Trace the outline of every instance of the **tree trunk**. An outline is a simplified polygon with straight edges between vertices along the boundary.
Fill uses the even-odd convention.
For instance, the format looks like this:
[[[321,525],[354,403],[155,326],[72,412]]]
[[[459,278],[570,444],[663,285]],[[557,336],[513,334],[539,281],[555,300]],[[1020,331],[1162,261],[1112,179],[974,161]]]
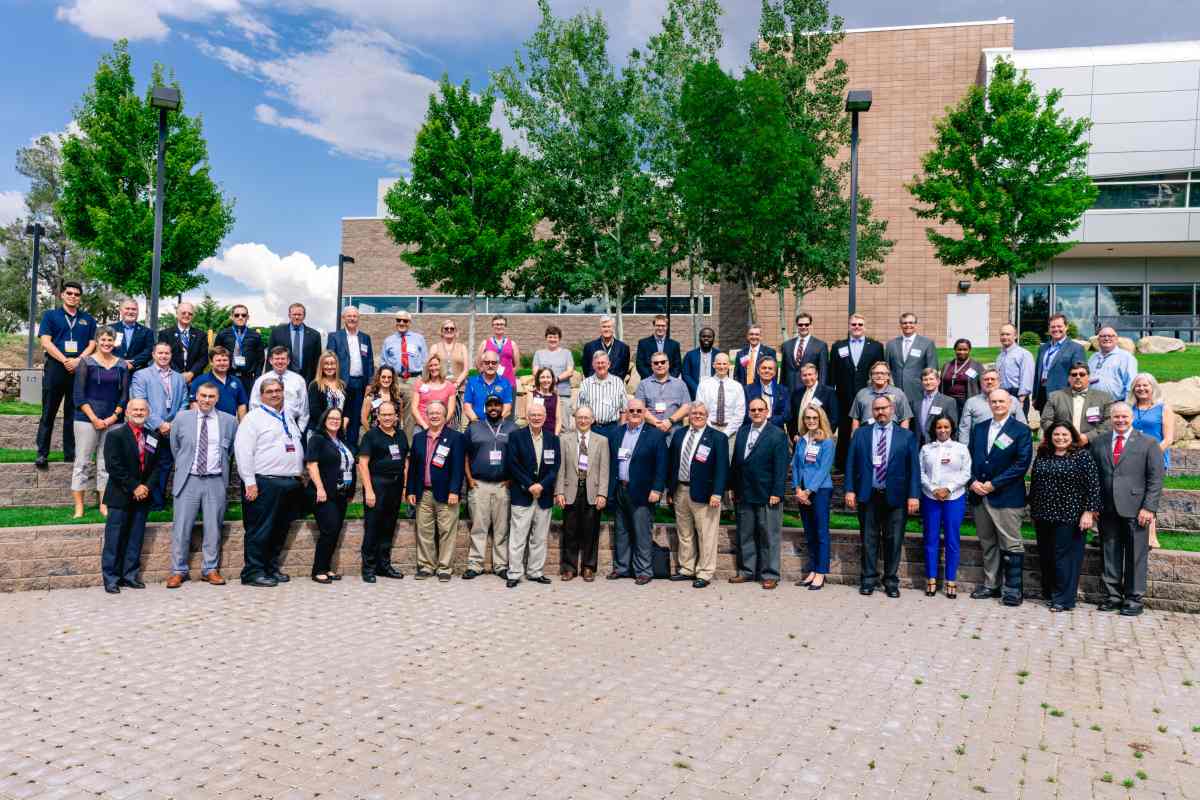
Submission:
[[[703,305],[702,297],[697,298],[697,285],[694,267],[690,254],[688,260],[689,284],[689,306],[691,322],[691,349],[697,346],[698,342],[699,320]]]
[[[786,310],[786,295],[785,288],[781,283],[777,291],[777,295],[779,318],[779,329],[780,337],[778,341],[781,343],[787,339]]]
[[[624,341],[623,316],[623,287],[618,286],[616,295],[615,312],[615,327],[616,331],[615,335],[617,339]]]
[[[472,290],[470,297],[470,313],[468,327],[468,360],[464,367],[469,371],[471,368],[471,359],[475,358],[476,348],[477,295],[476,291]]]
[[[1016,277],[1013,273],[1009,273],[1009,312],[1006,319],[1010,319],[1013,325],[1018,327],[1018,286]],[[1017,327],[1018,341],[1020,336],[1020,328]]]
[[[753,326],[757,324],[757,312],[755,300],[756,298],[756,289],[753,279],[749,277],[745,279],[745,288],[747,295],[748,304],[747,315],[747,323],[748,327]]]

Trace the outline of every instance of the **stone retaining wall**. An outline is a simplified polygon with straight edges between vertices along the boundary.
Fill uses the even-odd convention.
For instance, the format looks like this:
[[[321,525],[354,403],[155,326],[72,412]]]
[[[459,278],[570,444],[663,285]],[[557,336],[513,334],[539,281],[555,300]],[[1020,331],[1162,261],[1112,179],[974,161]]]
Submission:
[[[100,561],[103,527],[98,525],[0,529],[0,592],[101,586]],[[1148,607],[1200,613],[1200,553],[1154,551],[1151,556]],[[860,539],[856,532],[834,531],[832,544],[830,582],[842,584],[858,584]],[[143,552],[144,579],[148,582],[164,582],[169,572],[170,526],[162,523],[149,525]],[[304,578],[310,572],[317,528],[310,522],[294,523],[285,552],[285,569],[295,577]],[[782,568],[786,582],[802,577],[806,568],[804,538],[800,529],[784,529]],[[348,523],[335,558],[335,569],[351,576],[358,574],[362,521]],[[906,539],[901,572],[903,586],[911,589],[924,587],[923,550],[919,536],[910,534]],[[975,537],[963,538],[959,576],[960,594],[967,594],[981,578],[981,550]],[[221,569],[227,578],[236,579],[243,562],[241,522],[226,524]],[[415,539],[412,523],[403,519],[398,526],[393,562],[410,575],[415,571]],[[1094,599],[1098,590],[1099,550],[1088,547],[1080,591]],[[732,528],[724,527],[719,542],[718,578],[733,574]],[[1026,591],[1036,597],[1040,586],[1035,543],[1027,542]],[[552,525],[546,573],[557,579],[560,525]],[[606,574],[611,564],[611,526],[604,525],[601,533],[600,574]],[[457,535],[455,572],[465,569],[468,527],[462,522]],[[199,528],[192,541],[191,571],[199,575]],[[657,525],[656,538],[674,544],[674,525]]]

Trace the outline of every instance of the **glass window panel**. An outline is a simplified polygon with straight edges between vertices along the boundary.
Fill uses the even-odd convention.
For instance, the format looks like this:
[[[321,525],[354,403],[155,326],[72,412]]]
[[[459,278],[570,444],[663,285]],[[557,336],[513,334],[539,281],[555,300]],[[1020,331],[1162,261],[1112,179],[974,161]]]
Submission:
[[[470,313],[470,299],[450,296],[425,296],[420,299],[421,313],[432,314],[443,314],[450,313],[465,314]],[[477,311],[483,314],[485,307],[481,297],[477,302]]]
[[[712,300],[711,296],[705,296],[703,299],[703,309],[702,313],[705,315],[711,315],[712,311]]]
[[[574,302],[563,300],[560,309],[560,313],[565,314],[604,314],[607,310],[602,299],[598,298],[590,298],[578,302]]]
[[[1093,209],[1156,209],[1185,207],[1187,183],[1155,183],[1148,184],[1100,185]]]
[[[636,298],[631,298],[625,302],[622,306],[622,314],[631,314],[635,313],[635,302]]]
[[[1143,314],[1143,303],[1144,285],[1130,285],[1126,286],[1099,286],[1098,302],[1099,316],[1111,316],[1116,315],[1123,316]]]
[[[1189,207],[1200,207],[1200,182],[1194,182],[1189,184],[1190,188],[1189,195]],[[1196,173],[1196,175],[1200,175],[1200,173]]]
[[[1054,287],[1056,312],[1065,314],[1069,321],[1075,322],[1081,335],[1087,337],[1095,333],[1095,311],[1096,285],[1060,285]]]
[[[1136,182],[1149,183],[1180,181],[1184,181],[1188,180],[1188,172],[1180,172],[1178,173],[1161,173],[1137,175],[1119,176],[1113,176],[1101,178],[1095,178],[1094,182],[1099,184]],[[1197,173],[1193,173],[1194,180]]]
[[[369,314],[392,314],[401,310],[406,310],[412,313],[418,313],[418,298],[414,296],[350,296],[350,303],[358,307],[360,313]]]
[[[558,305],[557,301],[544,299],[536,297],[527,299],[516,297],[495,298],[488,298],[488,313],[521,314],[552,314],[557,313]]]
[[[1020,305],[1019,316],[1019,330],[1022,334],[1027,331],[1032,331],[1045,338],[1048,326],[1049,308],[1049,285],[1020,285],[1019,290]]]
[[[637,315],[649,315],[666,314],[667,305],[665,296],[639,296],[636,301],[635,307]],[[673,295],[671,299],[671,315],[690,315],[690,308],[689,297]]]
[[[1191,315],[1193,312],[1194,288],[1190,285],[1151,285],[1149,296],[1149,314],[1154,315]]]

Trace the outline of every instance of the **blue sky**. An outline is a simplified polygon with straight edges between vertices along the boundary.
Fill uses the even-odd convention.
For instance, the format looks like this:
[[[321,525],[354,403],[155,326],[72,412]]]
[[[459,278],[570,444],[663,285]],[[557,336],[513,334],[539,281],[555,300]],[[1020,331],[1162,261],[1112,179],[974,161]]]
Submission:
[[[322,318],[332,315],[336,265],[341,217],[374,214],[376,179],[398,172],[424,115],[429,88],[444,71],[456,82],[469,77],[475,86],[487,85],[488,70],[505,66],[536,23],[535,0],[4,0],[7,22],[0,35],[7,67],[0,75],[0,218],[15,213],[26,182],[14,171],[14,152],[39,134],[64,130],[101,57],[118,37],[130,38],[136,73],[143,86],[156,59],[173,69],[184,90],[188,112],[203,114],[214,176],[236,201],[236,222],[217,259],[205,267],[211,293],[223,301],[246,300],[257,318],[279,315],[290,299],[307,300]],[[1200,38],[1200,6],[1184,0],[1141,0],[1132,16],[1130,3],[1101,0],[930,0],[909,4],[886,0],[831,0],[850,28],[1014,17],[1017,47],[1038,48]],[[611,25],[613,53],[626,53],[656,30],[666,0],[553,0],[555,12],[566,14],[585,6],[602,10]],[[726,0],[724,60],[729,67],[741,64],[758,25],[758,0]]]

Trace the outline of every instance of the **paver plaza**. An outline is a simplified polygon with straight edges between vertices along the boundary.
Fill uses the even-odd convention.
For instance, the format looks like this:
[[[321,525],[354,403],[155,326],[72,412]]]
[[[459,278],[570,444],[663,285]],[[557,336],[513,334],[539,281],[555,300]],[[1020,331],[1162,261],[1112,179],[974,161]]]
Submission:
[[[718,584],[705,593],[661,580],[639,589],[631,581],[561,584],[505,592],[502,580],[484,577],[473,582],[386,581],[370,587],[350,578],[328,588],[300,580],[274,591],[189,584],[174,593],[155,586],[114,599],[95,589],[12,594],[1,599],[0,798],[503,797],[628,798],[1017,798],[1200,797],[1200,623],[1196,616],[1154,611],[1135,621],[1082,606],[1073,614],[1051,615],[1037,602],[1009,610],[992,601],[929,599],[909,590],[898,600],[860,597],[849,585],[815,593]]]

